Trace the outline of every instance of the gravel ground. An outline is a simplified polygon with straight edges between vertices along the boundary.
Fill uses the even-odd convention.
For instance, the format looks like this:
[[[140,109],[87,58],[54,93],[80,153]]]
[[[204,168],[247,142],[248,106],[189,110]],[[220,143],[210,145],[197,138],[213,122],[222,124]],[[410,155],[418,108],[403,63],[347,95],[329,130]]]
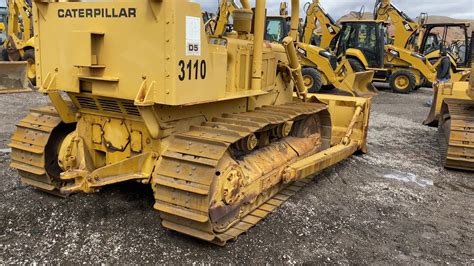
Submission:
[[[384,91],[374,100],[369,137],[369,153],[352,157],[315,177],[310,184],[250,231],[225,247],[219,247],[161,228],[159,214],[152,209],[153,197],[150,187],[133,183],[107,187],[97,194],[78,194],[62,199],[42,193],[20,183],[18,174],[9,168],[9,154],[4,150],[14,129],[14,124],[28,112],[28,108],[46,102],[44,97],[33,93],[2,95],[0,99],[0,234],[0,264],[39,263],[196,263],[331,264],[337,263],[372,264],[474,264],[474,190],[472,173],[446,170],[440,167],[436,137],[436,129],[425,127],[421,124],[429,110],[422,105],[431,95],[430,89],[422,89],[410,95],[397,95]]]

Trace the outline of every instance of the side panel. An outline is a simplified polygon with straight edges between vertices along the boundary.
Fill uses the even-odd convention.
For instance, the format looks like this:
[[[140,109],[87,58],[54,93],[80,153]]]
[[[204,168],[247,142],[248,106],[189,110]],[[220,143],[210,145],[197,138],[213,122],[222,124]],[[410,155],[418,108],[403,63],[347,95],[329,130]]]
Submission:
[[[134,100],[143,84],[152,85],[152,97],[155,103],[171,105],[191,104],[197,102],[212,101],[224,97],[226,84],[225,73],[227,62],[225,46],[208,44],[208,38],[203,29],[200,5],[185,1],[149,1],[141,0],[130,2],[72,2],[36,3],[35,14],[38,49],[39,61],[38,80],[43,86],[47,77],[54,78],[50,89],[58,89],[76,93],[83,91],[99,96],[119,98],[129,100]]]

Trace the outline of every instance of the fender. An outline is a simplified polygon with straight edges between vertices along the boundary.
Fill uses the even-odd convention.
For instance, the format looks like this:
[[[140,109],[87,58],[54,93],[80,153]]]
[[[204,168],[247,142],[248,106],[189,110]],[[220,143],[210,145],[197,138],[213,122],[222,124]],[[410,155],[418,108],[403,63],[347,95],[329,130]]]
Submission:
[[[368,61],[367,60],[363,53],[360,50],[352,48],[348,48],[350,49],[347,49],[346,54],[348,58],[355,58],[357,59],[364,65],[365,69],[368,69],[369,67]]]

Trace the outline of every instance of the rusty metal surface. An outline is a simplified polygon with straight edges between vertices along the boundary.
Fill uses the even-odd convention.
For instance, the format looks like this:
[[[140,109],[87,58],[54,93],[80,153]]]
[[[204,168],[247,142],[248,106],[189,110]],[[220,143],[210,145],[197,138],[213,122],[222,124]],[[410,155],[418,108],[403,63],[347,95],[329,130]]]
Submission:
[[[222,119],[213,119],[222,123],[203,126],[201,135],[195,133],[194,129],[176,136],[157,164],[151,183],[155,194],[155,209],[160,210],[164,227],[223,246],[227,241],[232,240],[248,230],[280,205],[303,186],[305,181],[285,180],[284,169],[291,164],[308,157],[327,147],[322,147],[321,135],[323,126],[320,119],[315,123],[308,123],[308,118],[327,112],[325,104],[291,103],[286,105],[262,107],[253,112],[223,115]],[[281,124],[291,121],[295,130],[300,129],[295,124],[304,123],[315,130],[305,130],[306,136],[286,137],[274,140],[269,144],[248,153],[243,153],[234,147],[240,138],[246,137],[244,133],[233,138],[228,138],[234,134],[222,134],[222,127],[231,132],[232,125],[237,125],[239,120],[243,121],[238,129],[242,132],[255,132],[260,142],[271,130]],[[257,126],[243,130],[245,122],[255,122]],[[333,157],[330,153],[322,157]]]

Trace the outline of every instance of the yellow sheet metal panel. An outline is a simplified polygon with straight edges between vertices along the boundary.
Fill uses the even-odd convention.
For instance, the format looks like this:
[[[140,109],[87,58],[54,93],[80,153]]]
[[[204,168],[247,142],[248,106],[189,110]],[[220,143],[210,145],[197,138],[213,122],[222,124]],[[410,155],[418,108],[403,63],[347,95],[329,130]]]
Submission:
[[[37,3],[39,16],[36,30],[42,35],[39,45],[41,56],[40,72],[43,77],[50,73],[58,72],[56,88],[71,92],[79,92],[82,86],[80,80],[86,80],[94,95],[112,97],[132,100],[136,97],[141,84],[145,80],[156,83],[154,94],[156,95],[155,102],[170,105],[177,105],[216,100],[225,97],[226,77],[223,72],[226,68],[226,54],[219,45],[209,45],[202,25],[201,10],[199,4],[183,1],[148,1],[143,0],[131,2],[71,2]]]

